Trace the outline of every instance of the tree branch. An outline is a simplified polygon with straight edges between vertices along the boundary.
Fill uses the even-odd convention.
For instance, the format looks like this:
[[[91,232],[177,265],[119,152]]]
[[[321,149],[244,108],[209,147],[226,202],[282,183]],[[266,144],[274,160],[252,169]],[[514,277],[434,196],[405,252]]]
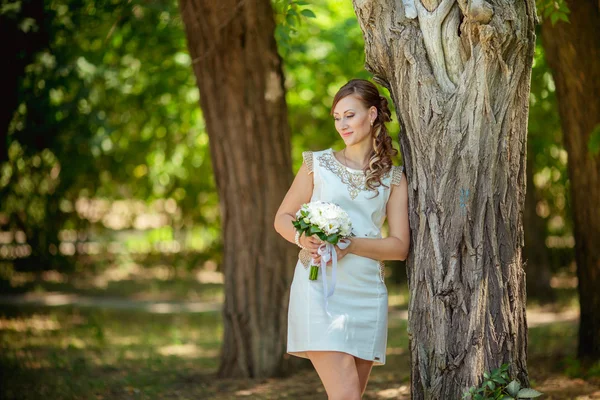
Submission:
[[[448,75],[442,42],[442,24],[454,3],[455,0],[443,0],[439,6],[432,12],[428,11],[423,5],[420,0],[416,0],[415,4],[426,50],[430,60],[435,78],[444,92],[451,92],[455,90],[455,85],[450,79]]]

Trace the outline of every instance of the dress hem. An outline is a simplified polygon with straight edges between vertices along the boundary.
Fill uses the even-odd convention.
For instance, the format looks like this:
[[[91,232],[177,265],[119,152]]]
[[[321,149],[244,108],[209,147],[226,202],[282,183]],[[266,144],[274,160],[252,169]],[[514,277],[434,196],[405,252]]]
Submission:
[[[339,349],[329,347],[327,348],[314,348],[302,350],[287,350],[286,353],[297,357],[304,358],[308,359],[306,352],[311,351],[325,351],[340,352],[345,353],[364,360],[373,362],[373,366],[384,366],[386,361],[385,357],[381,360],[375,360],[373,356],[366,356],[364,353]]]

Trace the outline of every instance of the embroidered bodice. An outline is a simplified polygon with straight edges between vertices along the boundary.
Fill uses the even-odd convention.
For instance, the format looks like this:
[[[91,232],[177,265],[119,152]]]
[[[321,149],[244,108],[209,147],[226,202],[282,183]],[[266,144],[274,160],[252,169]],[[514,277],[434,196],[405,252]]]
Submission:
[[[392,185],[399,185],[402,177],[403,166],[393,166],[391,170],[383,176],[382,184],[373,191],[365,187],[366,177],[363,171],[349,168],[336,159],[331,148],[323,151],[313,152],[309,151],[303,152],[303,159],[310,173],[314,173],[314,188],[311,201],[319,200],[336,203],[347,211],[352,221],[354,234],[359,237],[381,238],[381,228],[385,220],[386,208]]]

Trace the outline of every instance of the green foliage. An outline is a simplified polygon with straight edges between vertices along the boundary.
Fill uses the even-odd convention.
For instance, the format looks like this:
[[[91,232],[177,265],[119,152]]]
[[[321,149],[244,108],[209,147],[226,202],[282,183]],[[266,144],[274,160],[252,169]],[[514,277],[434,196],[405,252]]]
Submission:
[[[307,8],[301,8],[310,4],[306,1],[300,0],[274,0],[272,4],[275,14],[277,24],[275,32],[275,37],[279,46],[279,50],[283,56],[290,50],[290,43],[294,34],[298,31],[298,28],[305,18],[316,18],[315,12]]]
[[[538,40],[536,44],[531,80],[530,105],[529,111],[527,152],[529,173],[533,174],[534,187],[526,189],[535,190],[538,201],[536,212],[546,223],[546,234],[542,239],[551,255],[549,259],[551,263],[550,268],[555,272],[569,264],[574,257],[573,245],[565,239],[572,237],[572,227],[571,207],[567,166],[568,157],[563,145],[562,131],[559,117],[555,83],[545,57],[545,51],[541,43],[541,26],[537,26]]]
[[[3,229],[25,231],[34,253],[47,251],[49,244],[56,242],[57,231],[64,228],[85,229],[88,222],[75,212],[75,203],[82,197],[104,198],[109,200],[138,198],[149,204],[159,199],[173,199],[179,207],[170,222],[177,229],[194,222],[210,227],[218,226],[218,205],[213,178],[207,136],[198,103],[198,96],[177,3],[170,1],[130,1],[53,0],[44,3],[44,23],[50,39],[49,45],[38,52],[19,79],[19,106],[11,123],[8,137],[9,159],[0,169],[0,221],[10,221]],[[34,237],[46,237],[43,242],[31,243]]]
[[[509,381],[508,368],[508,364],[502,364],[499,368],[492,370],[491,373],[485,372],[483,375],[483,380],[479,387],[471,387],[468,392],[463,394],[463,399],[480,400],[507,400],[526,399],[539,397],[542,393],[529,388],[521,388],[520,383],[516,380]]]
[[[305,150],[321,150],[341,143],[330,113],[333,98],[338,89],[349,80],[355,78],[371,79],[371,74],[365,70],[364,39],[353,9],[348,3],[336,1],[316,0],[311,2],[311,9],[317,17],[305,21],[289,43],[289,49],[282,49],[279,42],[279,52],[284,55],[284,68],[287,92],[286,98],[289,110],[288,117],[292,133],[292,154],[296,170],[302,162],[301,152]],[[396,138],[400,129],[397,122],[391,122],[388,127],[397,148],[399,148]],[[393,104],[388,96],[389,103],[393,108]],[[382,95],[387,95],[386,91],[382,90]],[[398,158],[395,163],[401,163]]]
[[[550,18],[552,25],[554,25],[557,21],[561,20],[568,23],[569,19],[568,15],[570,12],[567,5],[565,0],[536,0],[536,5],[538,10],[541,14],[543,18]]]
[[[588,144],[588,150],[593,156],[597,156],[600,152],[600,124],[596,125],[592,132],[591,132]]]
[[[600,361],[590,365],[585,365],[578,359],[574,357],[570,356],[565,358],[563,362],[564,366],[563,370],[565,375],[571,378],[591,379],[600,377]]]
[[[66,228],[81,231],[92,229],[100,235],[111,235],[101,222],[85,219],[77,210],[77,201],[83,198],[102,199],[111,202],[121,199],[139,200],[148,206],[163,199],[176,200],[177,210],[167,222],[176,239],[180,229],[203,230],[201,242],[217,249],[220,234],[219,206],[211,167],[208,140],[198,102],[199,96],[176,2],[163,0],[153,2],[106,0],[53,0],[43,3],[43,17],[34,24],[23,5],[28,2],[3,2],[0,15],[15,19],[15,31],[43,32],[50,42],[32,53],[18,86],[18,106],[8,132],[9,161],[0,166],[0,230],[24,230],[34,252],[58,245],[57,232]],[[277,42],[284,64],[288,118],[292,132],[292,154],[296,170],[301,163],[303,150],[319,150],[341,144],[330,114],[331,103],[337,90],[350,79],[372,77],[364,68],[364,40],[353,9],[348,3],[329,0],[274,0]],[[536,186],[542,195],[549,236],[567,236],[571,233],[565,152],[562,147],[553,80],[543,58],[543,49],[538,45],[533,72],[529,128],[530,157],[535,159]],[[146,246],[133,239],[128,239],[136,249],[153,245],[153,235],[148,234]],[[397,147],[398,122],[387,124]],[[53,267],[47,257],[35,265]],[[202,247],[194,241],[194,249]]]

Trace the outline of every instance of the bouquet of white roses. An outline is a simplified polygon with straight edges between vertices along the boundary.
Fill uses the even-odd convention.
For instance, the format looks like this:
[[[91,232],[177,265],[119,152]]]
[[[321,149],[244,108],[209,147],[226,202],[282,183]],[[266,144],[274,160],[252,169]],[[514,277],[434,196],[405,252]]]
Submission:
[[[334,246],[337,245],[341,248],[346,248],[349,244],[348,238],[352,236],[352,225],[349,217],[346,211],[336,204],[319,201],[315,201],[305,204],[303,204],[296,214],[296,219],[292,222],[297,231],[306,236],[316,235],[325,243],[320,247],[318,251],[321,256],[321,266],[324,268],[329,260],[333,260],[334,274],[337,261],[337,257]],[[317,280],[318,266],[311,265],[309,280]],[[335,285],[335,276],[334,279],[332,290]]]

